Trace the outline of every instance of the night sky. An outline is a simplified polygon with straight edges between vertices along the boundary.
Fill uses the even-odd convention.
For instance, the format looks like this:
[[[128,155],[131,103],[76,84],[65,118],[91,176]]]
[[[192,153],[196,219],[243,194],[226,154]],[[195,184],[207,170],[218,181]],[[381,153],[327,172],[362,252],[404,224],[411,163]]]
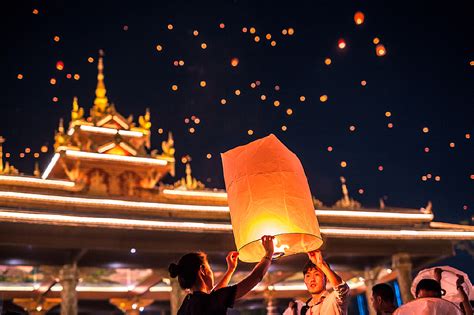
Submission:
[[[152,115],[152,146],[161,150],[160,144],[169,130],[174,133],[177,161],[188,154],[192,159],[193,175],[210,187],[224,188],[220,153],[273,132],[301,159],[314,195],[329,206],[341,197],[339,176],[345,176],[351,196],[367,207],[378,207],[378,198],[384,198],[387,206],[421,208],[431,199],[436,220],[455,223],[470,222],[474,212],[474,109],[474,30],[472,1],[451,1],[440,4],[428,1],[228,1],[15,1],[12,8],[2,10],[2,38],[0,135],[7,138],[3,151],[12,155],[7,159],[24,173],[33,173],[34,155],[42,145],[49,145],[50,151],[39,155],[40,166],[44,169],[51,158],[54,132],[62,116],[68,124],[74,95],[87,113],[92,106],[96,83],[98,50],[104,49],[105,79],[108,98],[125,118],[133,113],[135,120],[149,107]],[[385,47],[386,55],[378,58],[373,40],[376,36]],[[461,266],[466,270],[473,258],[461,252]],[[354,15],[358,10],[365,14],[364,24],[356,25]],[[176,180],[184,175],[184,165],[179,161]],[[31,147],[31,153],[20,159],[20,153]],[[337,48],[340,38],[346,42],[345,49]],[[56,66],[59,60],[65,64],[61,72]],[[237,67],[230,65],[233,58],[239,58]],[[327,102],[320,102],[320,95],[327,95]],[[324,64],[326,57],[331,59],[331,65]],[[294,35],[282,35],[291,29]]]

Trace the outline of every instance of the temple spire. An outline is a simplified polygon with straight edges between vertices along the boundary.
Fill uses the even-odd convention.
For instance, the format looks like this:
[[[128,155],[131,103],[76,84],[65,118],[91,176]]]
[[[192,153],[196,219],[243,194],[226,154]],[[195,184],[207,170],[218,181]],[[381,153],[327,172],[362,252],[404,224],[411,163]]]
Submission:
[[[3,144],[5,141],[5,137],[4,139],[1,135],[0,137],[0,174],[2,173],[4,168],[3,163]]]
[[[104,76],[103,71],[104,67],[103,62],[103,54],[104,54],[102,50],[100,50],[99,53],[98,65],[97,86],[95,91],[96,97],[94,101],[94,107],[98,113],[104,113],[108,104],[108,100],[106,96],[106,90],[104,80]]]

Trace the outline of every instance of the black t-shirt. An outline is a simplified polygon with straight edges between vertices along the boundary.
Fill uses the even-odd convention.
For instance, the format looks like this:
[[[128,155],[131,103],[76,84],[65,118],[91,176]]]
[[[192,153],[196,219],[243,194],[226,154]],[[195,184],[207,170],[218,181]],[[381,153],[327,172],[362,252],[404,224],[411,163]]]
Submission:
[[[209,294],[202,292],[195,292],[186,296],[178,312],[178,315],[223,315],[227,314],[227,309],[233,307],[237,286],[233,286],[225,287],[212,292]]]

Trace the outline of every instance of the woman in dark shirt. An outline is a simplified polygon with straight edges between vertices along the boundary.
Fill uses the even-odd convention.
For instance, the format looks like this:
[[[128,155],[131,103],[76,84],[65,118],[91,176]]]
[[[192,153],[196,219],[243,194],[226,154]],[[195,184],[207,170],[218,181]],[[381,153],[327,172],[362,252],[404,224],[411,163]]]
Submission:
[[[238,252],[230,252],[227,257],[228,270],[221,281],[214,288],[214,277],[213,272],[208,262],[206,254],[201,252],[185,254],[179,261],[178,264],[172,263],[169,267],[170,276],[173,278],[177,277],[180,285],[182,289],[188,289],[192,292],[186,296],[178,312],[178,315],[223,315],[227,313],[227,309],[233,307],[234,301],[242,297],[258,284],[266,273],[270,265],[274,249],[273,240],[274,236],[263,236],[261,240],[266,254],[247,277],[235,285],[231,286],[227,286],[237,265]]]

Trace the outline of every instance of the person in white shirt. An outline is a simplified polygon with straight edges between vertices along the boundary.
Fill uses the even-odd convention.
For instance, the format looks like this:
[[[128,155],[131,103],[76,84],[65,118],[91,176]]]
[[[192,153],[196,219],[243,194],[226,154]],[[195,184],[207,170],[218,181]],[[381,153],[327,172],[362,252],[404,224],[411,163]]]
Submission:
[[[317,250],[308,253],[309,261],[305,266],[303,270],[304,280],[309,293],[311,294],[311,298],[304,303],[300,301],[292,301],[289,306],[282,315],[343,315],[347,314],[348,299],[350,290],[348,286],[330,267],[324,260],[321,251]],[[328,280],[334,289],[331,293],[326,290],[326,283]]]

